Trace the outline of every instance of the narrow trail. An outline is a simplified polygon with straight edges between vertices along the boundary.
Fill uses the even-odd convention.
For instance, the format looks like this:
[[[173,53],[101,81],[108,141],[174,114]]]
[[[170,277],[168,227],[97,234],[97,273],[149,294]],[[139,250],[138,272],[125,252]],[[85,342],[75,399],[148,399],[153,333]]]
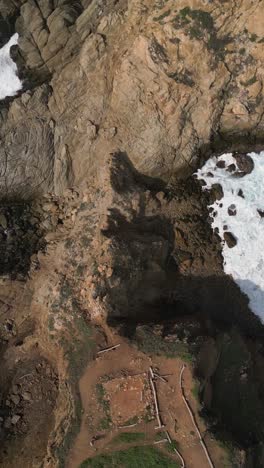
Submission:
[[[180,378],[179,382],[182,395],[182,398],[187,409],[189,413],[191,419],[199,438],[200,442],[208,462],[210,468],[215,468],[213,463],[206,446],[203,440],[201,433],[195,420],[195,418],[192,410],[186,398],[184,393],[183,380],[183,376],[186,365],[184,364],[183,363],[182,368],[180,374]]]

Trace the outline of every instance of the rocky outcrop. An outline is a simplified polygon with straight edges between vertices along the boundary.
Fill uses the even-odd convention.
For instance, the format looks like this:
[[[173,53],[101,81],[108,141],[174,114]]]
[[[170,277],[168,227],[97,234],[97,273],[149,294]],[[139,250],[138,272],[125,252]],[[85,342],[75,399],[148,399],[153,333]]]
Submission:
[[[20,33],[20,51],[28,79],[24,83],[29,87],[51,78],[51,91],[48,104],[50,115],[54,122],[55,144],[55,189],[60,192],[74,180],[76,184],[97,174],[107,153],[119,149],[126,152],[137,169],[145,174],[160,177],[167,181],[190,172],[210,153],[224,148],[244,150],[263,141],[263,69],[262,3],[240,2],[205,2],[201,0],[192,3],[167,1],[134,0],[127,5],[125,1],[101,3],[94,1],[17,1],[12,3],[2,0],[0,6],[3,17],[9,22],[16,15],[15,29]],[[17,133],[24,132],[17,124]],[[46,159],[50,159],[50,152],[46,151]]]
[[[239,333],[259,340],[256,345],[262,354],[263,328],[256,317],[249,312],[247,299],[223,272],[219,237],[209,229],[207,206],[209,202],[223,194],[216,184],[211,194],[202,194],[199,183],[187,177],[212,153],[226,149],[236,151],[242,165],[239,172],[251,171],[241,155],[264,141],[262,1],[239,0],[206,2],[202,0],[111,0],[107,2],[92,0],[0,0],[0,22],[7,34],[20,33],[19,47],[11,51],[23,82],[23,90],[17,97],[2,102],[0,108],[0,225],[3,282],[1,292],[1,328],[8,333],[1,337],[1,358],[6,361],[2,395],[10,394],[8,379],[16,385],[18,362],[20,372],[34,350],[56,369],[54,398],[45,414],[55,407],[55,395],[58,389],[53,433],[48,423],[41,452],[46,467],[56,467],[64,449],[63,441],[74,426],[79,379],[85,363],[94,356],[98,335],[104,336],[102,329],[109,322],[120,325],[123,319],[130,322],[133,334],[139,322],[167,321],[173,317],[194,316],[204,330],[217,338],[218,329],[229,331],[239,321]],[[34,319],[34,326],[24,331],[24,318]],[[4,418],[15,415],[13,405],[7,409]],[[25,210],[17,215],[14,206],[21,206],[23,200]],[[18,282],[11,281],[12,271]],[[1,45],[9,38],[3,35]],[[20,458],[20,449],[13,452]]]
[[[0,136],[1,140],[0,151],[0,187],[2,199],[16,199],[17,201],[38,196],[52,189],[53,184],[54,149],[53,124],[47,107],[49,92],[48,86],[44,86],[37,89],[32,96],[26,93],[23,94],[20,99],[13,101],[8,110],[3,109],[1,113],[1,119]]]

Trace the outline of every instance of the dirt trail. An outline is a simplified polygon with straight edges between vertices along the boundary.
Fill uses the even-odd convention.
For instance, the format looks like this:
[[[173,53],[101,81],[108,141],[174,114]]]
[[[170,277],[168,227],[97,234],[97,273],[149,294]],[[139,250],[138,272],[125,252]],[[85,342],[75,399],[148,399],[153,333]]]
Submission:
[[[167,375],[167,383],[160,380],[156,381],[157,393],[161,416],[164,427],[160,431],[168,431],[172,439],[179,443],[179,450],[183,457],[188,468],[204,468],[209,466],[190,417],[182,399],[179,377],[183,363],[181,359],[161,357],[149,357],[130,345],[117,335],[112,344],[122,343],[120,347],[114,351],[102,355],[87,367],[80,381],[79,385],[83,408],[83,416],[80,431],[71,450],[66,466],[70,468],[78,468],[81,462],[88,458],[113,449],[125,448],[125,446],[111,445],[111,440],[121,432],[126,431],[144,432],[146,436],[146,444],[152,444],[157,439],[156,418],[148,422],[141,421],[130,428],[121,429],[116,426],[111,426],[107,432],[97,431],[99,415],[97,405],[96,384],[107,375],[110,379],[120,375],[135,375],[147,373],[150,366],[159,369],[160,374]],[[186,397],[189,401],[202,434],[205,434],[205,427],[198,415],[199,405],[192,393],[194,385],[191,366],[188,366],[185,371],[183,383]],[[210,440],[210,454],[216,468],[223,468],[224,464],[225,452],[217,445],[216,441]],[[120,413],[124,410],[120,399]],[[94,437],[98,438],[94,444],[90,444]],[[129,397],[124,404],[129,407]],[[158,448],[165,449],[164,444],[160,444]],[[179,461],[175,453],[174,459]],[[163,435],[157,438],[163,439]]]

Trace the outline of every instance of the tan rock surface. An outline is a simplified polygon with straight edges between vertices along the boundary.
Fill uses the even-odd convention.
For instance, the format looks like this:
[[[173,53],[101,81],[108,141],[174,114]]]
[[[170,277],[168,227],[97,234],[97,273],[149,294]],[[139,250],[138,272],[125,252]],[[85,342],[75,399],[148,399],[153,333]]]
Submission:
[[[15,27],[20,33],[20,46],[26,65],[32,76],[36,73],[38,77],[52,75],[49,103],[50,118],[54,119],[55,189],[60,193],[67,184],[71,185],[74,179],[77,184],[95,174],[109,152],[118,148],[127,153],[137,169],[148,175],[160,177],[167,181],[196,167],[202,158],[222,148],[251,146],[263,140],[263,38],[261,34],[263,2],[256,4],[249,1],[191,1],[133,0],[127,5],[125,1],[111,2],[104,6],[97,2],[70,2],[16,1],[18,18]],[[5,17],[14,13],[15,7],[2,0],[0,10]],[[50,160],[50,152],[45,150],[46,158]],[[115,127],[114,134],[108,131]]]
[[[118,340],[119,329],[112,330],[107,323],[129,319],[133,334],[140,320],[158,324],[162,341],[167,332],[158,322],[170,320],[172,313],[184,317],[183,324],[172,326],[171,342],[184,346],[199,324],[210,334],[215,323],[231,328],[239,322],[239,331],[259,340],[255,345],[242,342],[249,356],[259,357],[259,384],[263,374],[262,352],[263,328],[249,310],[247,300],[229,278],[223,275],[221,249],[217,233],[212,232],[207,222],[207,206],[214,195],[202,194],[201,187],[193,180],[180,181],[179,177],[188,175],[210,155],[225,150],[246,150],[258,148],[264,140],[263,66],[264,62],[263,1],[237,0],[222,1],[182,0],[75,0],[0,0],[0,23],[12,33],[16,30],[20,34],[19,49],[12,52],[24,81],[24,90],[18,97],[0,103],[0,197],[4,202],[0,207],[1,276],[0,311],[1,404],[4,410],[0,423],[7,424],[11,442],[5,438],[0,463],[11,468],[21,462],[21,446],[33,444],[38,411],[43,413],[41,435],[35,450],[26,450],[21,464],[38,467],[41,459],[45,468],[55,468],[65,457],[64,448],[75,436],[71,431],[78,418],[78,384],[81,374],[98,349],[109,346]],[[210,406],[213,399],[211,382],[205,375],[207,396]],[[11,419],[17,415],[21,417],[12,426]],[[217,454],[218,467],[224,466]],[[185,328],[185,313],[190,324]],[[45,375],[49,376],[45,390]]]

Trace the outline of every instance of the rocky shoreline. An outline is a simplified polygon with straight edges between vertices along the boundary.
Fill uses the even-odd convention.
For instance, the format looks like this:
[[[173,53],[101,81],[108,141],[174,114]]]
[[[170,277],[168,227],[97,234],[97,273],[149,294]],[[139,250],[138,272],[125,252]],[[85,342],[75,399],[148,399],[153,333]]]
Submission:
[[[217,468],[224,466],[218,439],[229,449],[229,467],[257,468],[263,466],[264,326],[249,309],[247,298],[229,276],[224,275],[221,240],[212,229],[208,206],[221,196],[219,187],[207,193],[192,175],[209,157],[226,151],[245,152],[262,149],[264,144],[262,2],[193,2],[165,0],[91,1],[0,0],[1,45],[16,31],[19,35],[19,46],[11,51],[24,84],[21,94],[0,102],[0,253],[0,349],[1,369],[0,392],[0,461],[6,468],[20,465],[50,468],[71,465],[71,448],[85,423],[81,403],[81,377],[92,369],[102,368],[95,386],[127,375],[128,371],[117,367],[114,355],[98,364],[98,351],[122,341],[131,370],[146,372],[148,359],[170,369],[172,358],[189,362],[188,392],[197,377],[197,401],[190,399]],[[109,408],[100,395],[101,409],[106,411],[104,426],[97,427],[89,420],[91,441],[95,440],[103,454],[111,447],[111,431],[117,429],[113,421],[109,423]],[[182,441],[180,419],[174,433]],[[99,398],[95,391],[90,388],[90,398]],[[109,373],[112,366],[116,367],[116,376]],[[195,466],[190,455],[187,466]]]

